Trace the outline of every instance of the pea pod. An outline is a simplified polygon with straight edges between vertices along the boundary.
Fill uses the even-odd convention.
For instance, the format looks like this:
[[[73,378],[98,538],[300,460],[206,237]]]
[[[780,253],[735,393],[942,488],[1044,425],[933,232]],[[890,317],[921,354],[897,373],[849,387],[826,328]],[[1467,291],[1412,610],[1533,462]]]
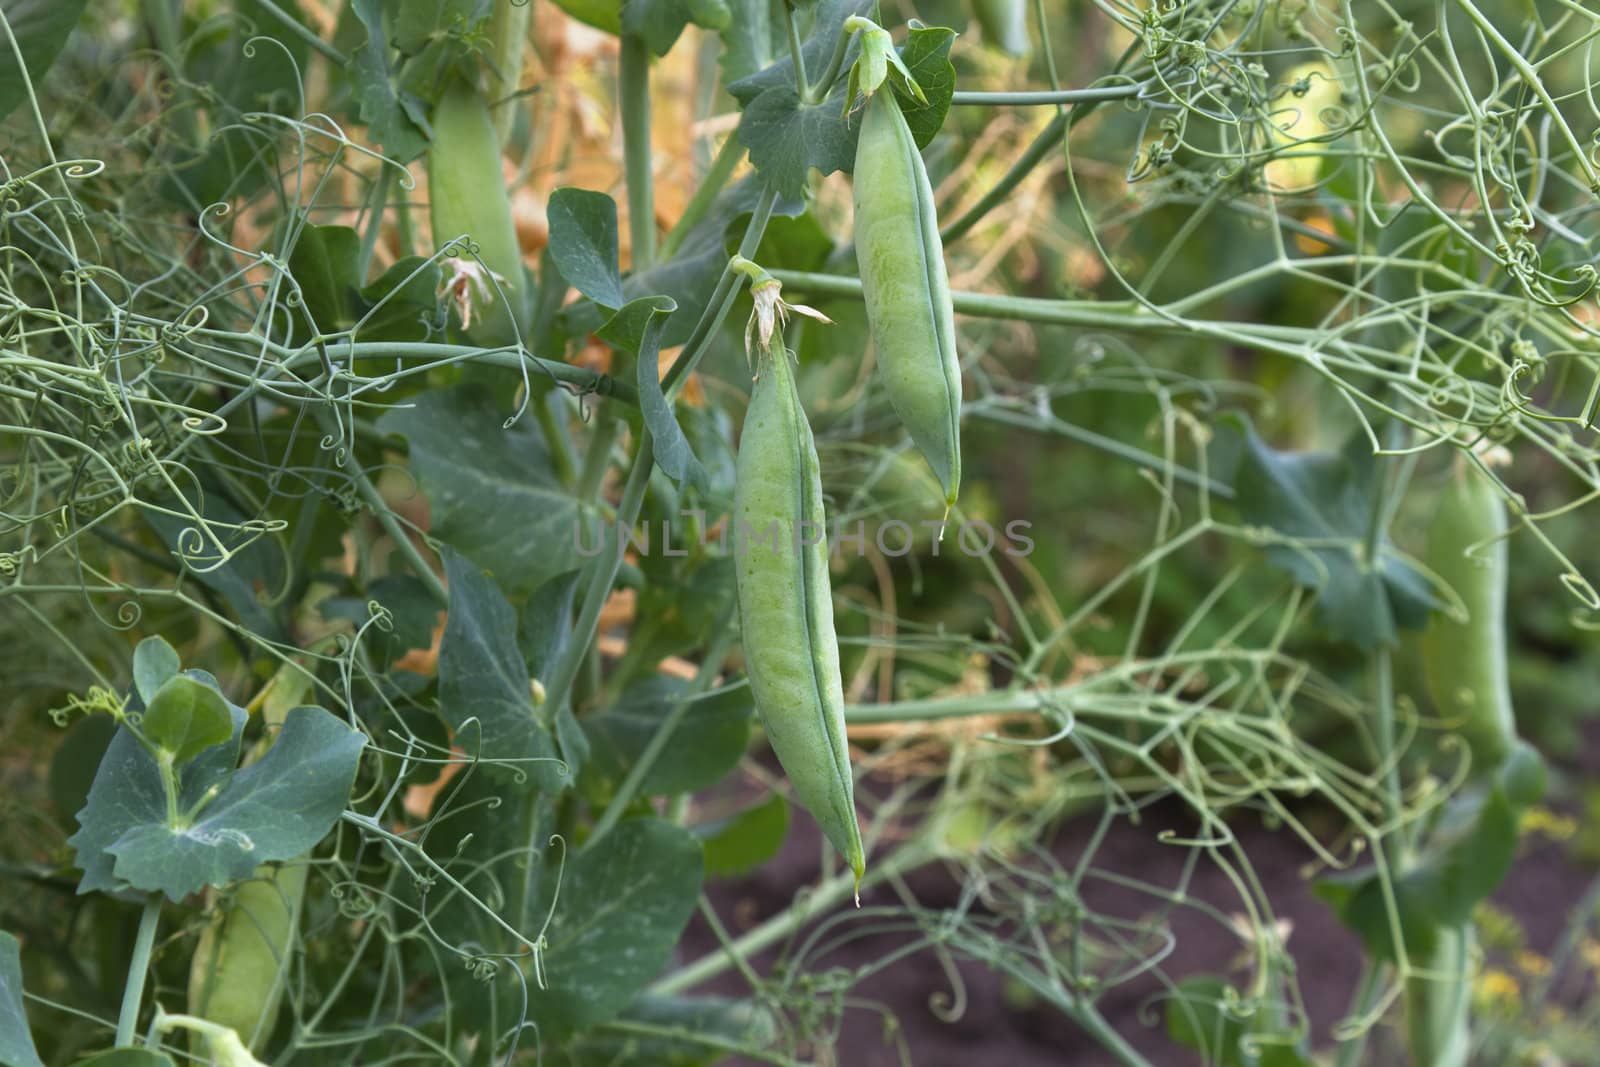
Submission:
[[[1026,56],[1031,48],[1027,30],[1028,0],[972,0],[973,9],[986,44],[1011,57]]]
[[[1432,1067],[1466,1067],[1470,1057],[1470,959],[1475,938],[1472,923],[1459,927],[1446,927],[1438,929],[1432,951],[1423,959],[1413,958],[1413,964],[1431,973],[1407,977],[1404,987],[1406,1034],[1412,1063]]]
[[[947,507],[956,501],[961,474],[960,425],[961,383],[951,296],[931,188],[923,162],[901,110],[886,86],[868,96],[860,131],[854,173],[854,235],[869,327],[880,372],[895,410],[942,486]]]
[[[188,995],[191,1014],[234,1030],[246,1045],[257,1049],[270,1035],[276,1021],[309,868],[303,863],[289,866],[262,865],[251,880],[239,884],[202,933],[192,961]]]
[[[819,467],[813,436],[799,400],[787,354],[780,344],[775,354],[763,355],[745,419],[737,458],[733,532],[736,581],[747,675],[770,742],[796,794],[855,873],[858,885],[865,866],[864,851],[853,802],[853,783],[846,740],[841,672],[832,606]]]
[[[1427,563],[1460,600],[1464,615],[1457,617],[1450,610],[1436,613],[1422,637],[1424,675],[1435,709],[1469,745],[1475,774],[1487,774],[1502,765],[1517,740],[1509,683],[1505,623],[1508,560],[1505,538],[1507,520],[1502,496],[1486,478],[1465,464],[1458,464],[1436,505],[1428,540]]]
[[[514,320],[522,315],[523,269],[510,202],[501,169],[501,145],[487,101],[471,86],[457,80],[445,92],[432,111],[433,133],[427,156],[430,216],[434,240],[441,245],[467,234],[476,245],[483,265],[494,274],[493,284],[480,274],[458,275],[451,287],[463,326],[473,341],[486,345],[511,344],[515,339]],[[478,270],[470,255],[444,265],[471,272]],[[505,299],[494,293],[497,285]]]

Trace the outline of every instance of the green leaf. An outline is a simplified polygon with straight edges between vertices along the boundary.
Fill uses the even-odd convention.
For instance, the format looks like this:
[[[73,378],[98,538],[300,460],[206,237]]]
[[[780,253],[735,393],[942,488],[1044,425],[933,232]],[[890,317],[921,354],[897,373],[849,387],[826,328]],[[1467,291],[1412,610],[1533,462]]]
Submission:
[[[438,297],[440,270],[438,263],[418,256],[410,256],[397,261],[373,282],[359,291],[361,313],[354,337],[362,341],[421,341],[443,331],[443,318]]]
[[[395,46],[405,55],[415,55],[431,45],[461,37],[477,28],[489,16],[493,0],[399,0],[393,6],[393,34]]]
[[[1240,995],[1222,978],[1211,975],[1196,975],[1181,980],[1166,1003],[1165,1018],[1167,1034],[1174,1042],[1202,1053],[1206,1063],[1226,1067],[1312,1067],[1313,1061],[1299,1049],[1299,1038],[1284,1031],[1271,1003],[1244,1004]]]
[[[220,886],[249,876],[259,863],[291,859],[309,850],[328,833],[348,800],[366,738],[320,708],[307,706],[291,710],[275,743],[260,760],[242,769],[234,769],[245,713],[230,705],[235,725],[231,743],[211,747],[181,771],[177,822],[169,821],[160,771],[148,752],[125,730],[119,731],[103,760],[79,820],[82,829],[69,840],[77,849],[77,862],[86,871],[78,891],[130,889],[165,892],[175,902],[207,885]]]
[[[356,320],[355,292],[359,278],[360,236],[352,227],[336,225],[306,225],[300,231],[289,257],[290,274],[300,289],[304,311],[309,314],[317,332],[330,335],[350,329]]]
[[[546,672],[566,649],[571,637],[575,594],[582,571],[577,569],[553,578],[531,594],[522,611],[517,631],[519,648],[531,676],[543,679]]]
[[[582,721],[592,746],[591,773],[620,784],[674,706],[686,698],[690,703],[669,740],[644,777],[640,792],[647,795],[669,795],[691,792],[716,784],[736,766],[749,744],[753,710],[748,689],[743,687],[691,697],[683,680],[654,676],[629,689],[614,705]]]
[[[727,86],[744,107],[737,134],[749,151],[751,163],[765,180],[786,197],[803,196],[810,171],[815,168],[822,176],[851,169],[857,131],[844,116],[845,79],[840,79],[827,99],[814,103],[803,103],[795,88],[792,61],[786,54],[758,73]],[[874,0],[820,0],[811,34],[801,47],[807,71],[822,71],[826,66],[846,19],[853,15],[870,15],[876,7]],[[859,47],[852,41],[845,62],[852,62]]]
[[[1506,787],[1520,789],[1527,784],[1528,767],[1518,766],[1489,789],[1471,793],[1449,806],[1418,861],[1392,884],[1399,926],[1408,954],[1428,955],[1434,950],[1439,930],[1458,928],[1470,922],[1474,909],[1501,884],[1514,862],[1523,807],[1510,797]],[[1344,924],[1360,935],[1371,956],[1392,961],[1397,959],[1382,883],[1374,870],[1363,870],[1321,879],[1314,886],[1314,892],[1334,909]]]
[[[900,58],[925,99],[920,104],[904,95],[897,96],[915,143],[921,149],[929,144],[945,121],[955,89],[955,70],[948,56],[957,33],[949,28],[912,25]]]
[[[572,859],[565,868],[550,925],[544,959],[546,989],[529,999],[529,1013],[539,1023],[541,1039],[555,1039],[615,1017],[668,962],[697,901],[703,877],[700,843],[681,826],[652,817],[622,821],[607,835]]]
[[[438,658],[440,714],[456,733],[456,741],[470,756],[530,762],[496,768],[503,773],[529,776],[545,792],[559,792],[567,783],[567,774],[559,763],[554,743],[532,700],[531,681],[516,639],[516,615],[492,579],[448,547],[443,553],[449,592],[449,611]]]
[[[330,596],[318,603],[318,612],[324,620],[345,619],[362,632],[364,645],[380,666],[386,668],[411,650],[430,647],[439,609],[433,595],[420,580],[410,575],[387,575],[374,581],[364,595]],[[371,621],[381,613],[388,621]],[[372,610],[375,603],[382,612]]]
[[[1381,541],[1376,568],[1363,555],[1377,487],[1377,466],[1364,434],[1354,434],[1340,453],[1281,452],[1266,446],[1245,417],[1230,413],[1222,422],[1243,439],[1237,467],[1228,480],[1236,487],[1236,504],[1245,523],[1267,529],[1294,544],[1269,543],[1265,549],[1268,561],[1305,586],[1318,590],[1318,615],[1332,637],[1368,649],[1396,642],[1399,627],[1421,628],[1435,604],[1427,582],[1417,571],[1397,558],[1386,538]]]
[[[786,837],[790,818],[789,805],[781,794],[771,793],[764,802],[747,808],[729,817],[698,824],[691,829],[703,842],[706,875],[736,876],[744,874],[776,856]]]
[[[662,337],[668,317],[676,310],[677,304],[668,297],[646,298],[653,303],[640,340],[636,363],[640,408],[643,419],[654,440],[653,452],[657,465],[678,484],[706,485],[706,473],[693,452],[662,389],[659,357]]]
[[[613,310],[625,304],[619,266],[619,242],[616,203],[605,193],[563,186],[551,194],[548,207],[550,253],[562,275],[574,288],[600,305]]]
[[[383,0],[351,0],[351,8],[367,32],[366,42],[351,56],[350,75],[360,119],[367,124],[370,136],[382,146],[386,154],[399,163],[408,163],[420,156],[427,146],[431,133],[426,121],[426,110],[422,102],[396,86],[389,60],[389,46],[383,22]]]
[[[579,21],[615,36],[620,35],[622,31],[621,12],[622,0],[554,0],[557,7]]]
[[[165,822],[165,797],[159,768],[146,750],[126,727],[119,727],[100,761],[83,808],[75,814],[80,829],[68,841],[76,847],[76,865],[84,871],[77,892],[126,890],[127,884],[114,873],[114,858],[107,849],[129,830],[145,821]],[[237,764],[243,728],[249,716],[243,708],[228,705],[234,728],[227,744],[212,747],[179,770],[179,804],[181,809],[196,805],[210,787],[228,775]],[[188,673],[204,681],[211,677],[197,670]]]
[[[623,32],[641,38],[653,54],[664,57],[676,42],[685,27],[692,23],[711,30],[720,30],[729,25],[732,16],[725,0],[624,0],[621,11],[621,28]]]
[[[11,40],[0,30],[0,119],[4,118],[28,98],[28,84],[37,90],[40,82],[57,57],[88,4],[88,0],[2,0],[0,9],[16,43],[16,53],[11,46]],[[16,54],[21,54],[27,68],[25,72],[16,62]]]
[[[148,705],[162,685],[178,674],[181,664],[178,653],[160,636],[151,636],[141,641],[134,651],[132,670],[134,687],[143,702]]]
[[[485,386],[470,384],[424,394],[409,407],[390,411],[378,421],[383,432],[401,434],[409,441],[411,468],[430,503],[432,534],[494,574],[497,583],[511,596],[522,597],[555,576],[577,568],[583,562],[576,546],[593,543],[592,519],[554,475],[547,447],[530,413],[507,429],[506,415]]]
[[[312,849],[331,829],[348,802],[366,737],[317,706],[291,708],[276,741],[260,760],[230,775],[213,801],[203,806],[198,819],[179,828],[162,821],[147,821],[128,830],[107,850],[116,856],[115,875],[137,889],[163,891],[175,902],[206,885],[220,886],[249,877],[258,864],[295,858]]]
[[[20,944],[13,935],[0,930],[0,1064],[4,1067],[43,1067],[30,1033],[23,1000],[23,986],[20,962]]]
[[[227,703],[217,690],[189,676],[179,674],[168,679],[149,702],[140,720],[140,728],[147,739],[171,754],[175,765],[184,765],[204,750],[227,741],[232,736],[233,722]]]
[[[781,11],[775,11],[773,0],[729,0],[731,11],[730,23],[719,32],[723,47],[718,61],[724,84],[730,84],[755,74],[775,61],[783,47],[782,18]]]

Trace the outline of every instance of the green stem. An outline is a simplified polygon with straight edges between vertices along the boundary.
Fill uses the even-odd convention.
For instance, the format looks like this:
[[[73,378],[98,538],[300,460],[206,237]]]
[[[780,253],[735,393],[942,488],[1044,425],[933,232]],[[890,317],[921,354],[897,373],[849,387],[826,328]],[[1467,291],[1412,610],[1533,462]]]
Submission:
[[[950,101],[953,106],[1054,106],[1109,101],[1137,96],[1148,88],[1146,82],[1089,88],[1035,91],[955,91]]]
[[[273,17],[303,43],[319,53],[336,65],[342,68],[350,66],[350,59],[334,46],[320,37],[271,0],[256,0],[257,4],[263,12]]]
[[[858,893],[854,873],[846,871],[823,882],[805,898],[739,938],[726,948],[709,954],[659,980],[650,987],[650,992],[660,995],[683,993],[713,978],[734,966],[737,960],[745,960],[780,942],[822,912],[847,902]],[[936,851],[924,841],[919,840],[902,846],[885,860],[870,867],[861,882],[862,889],[910,871],[936,858]]]
[[[184,56],[180,30],[181,0],[144,0],[143,7],[157,48],[176,71],[173,81],[174,98],[167,112],[172,115],[186,148],[198,148],[200,138],[196,115],[187,91],[181,81],[181,66]]]
[[[637,454],[616,513],[616,521],[599,554],[584,571],[585,597],[570,641],[552,669],[547,687],[546,706],[553,716],[570,697],[573,681],[595,638],[600,611],[621,567],[623,553],[614,541],[637,522],[654,461],[653,438],[647,428],[641,433]],[[735,274],[725,269],[717,290],[662,384],[670,399],[676,386],[701,359],[732,305]],[[776,196],[769,189],[762,197],[747,226],[737,254],[751,256],[761,241]]]
[[[784,0],[784,12],[795,79],[797,96],[803,101],[809,99],[811,91],[805,72],[802,42],[795,16],[793,0]]]
[[[650,51],[641,37],[625,33],[621,38],[619,62],[619,100],[623,130],[624,159],[629,213],[633,271],[638,272],[654,264],[656,243],[651,145],[651,109],[649,75]]]
[[[841,71],[850,43],[854,36],[853,32],[841,31],[837,38],[834,50],[822,75],[810,88],[810,95],[802,98],[806,103],[813,104],[821,102],[830,92]]]
[[[142,1000],[161,909],[161,894],[153,893],[146,897],[130,962],[117,1024],[115,1047],[121,1048],[132,1047],[134,1033]]]
[[[378,522],[391,539],[396,549],[408,562],[418,578],[427,588],[441,606],[448,606],[449,596],[444,584],[420,552],[356,459],[353,448],[345,447],[342,442],[335,446],[343,451],[342,465],[358,493],[371,509]],[[325,435],[335,438],[339,437],[339,427],[326,407],[316,409],[316,418]]]
[[[688,235],[706,215],[744,157],[745,149],[737,134],[732,132],[726,139],[706,174],[702,177],[690,201],[662,243],[660,253],[663,259],[670,259]]]
[[[1069,113],[1060,113],[1046,126],[1001,179],[976,203],[942,231],[941,240],[947,244],[959,238],[1009,196],[1012,191],[1044,158],[1052,153],[1069,126]]]
[[[1353,998],[1347,1017],[1351,1019],[1358,1019],[1367,1014],[1371,1009],[1380,987],[1384,966],[1369,960],[1364,966],[1364,973]],[[1359,1033],[1340,1043],[1334,1067],[1356,1067],[1364,1050],[1369,1029],[1364,1028]]]

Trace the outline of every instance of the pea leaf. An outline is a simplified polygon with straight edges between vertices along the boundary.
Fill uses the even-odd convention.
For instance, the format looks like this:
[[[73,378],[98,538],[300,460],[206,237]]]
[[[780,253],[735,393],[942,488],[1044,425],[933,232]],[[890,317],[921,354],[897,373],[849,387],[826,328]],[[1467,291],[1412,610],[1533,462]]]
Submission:
[[[619,242],[616,203],[605,193],[563,186],[551,194],[548,207],[550,253],[563,277],[578,291],[606,308],[619,308],[625,303],[619,267]]]
[[[747,688],[691,697],[684,681],[655,676],[629,689],[620,700],[600,713],[586,717],[582,723],[592,745],[591,773],[614,786],[622,781],[675,706],[685,700],[690,701],[674,731],[644,777],[640,792],[649,795],[670,795],[691,792],[716,784],[736,766],[749,744],[753,709]]]
[[[696,825],[691,829],[703,842],[707,875],[742,875],[776,856],[787,835],[790,815],[788,803],[780,793],[771,793],[764,802],[747,808],[732,816]]]
[[[36,88],[57,57],[88,4],[86,0],[5,0],[0,6],[18,48],[14,54],[10,41],[0,34],[0,119],[4,118],[28,98],[27,88],[30,83]],[[15,54],[20,54],[28,65],[25,72],[17,63]]]
[[[731,15],[728,25],[719,32],[723,47],[718,61],[724,83],[733,83],[754,74],[775,61],[782,48],[781,14],[775,13],[773,0],[729,0]]]
[[[685,27],[691,23],[713,30],[720,30],[730,23],[732,16],[725,0],[624,0],[621,11],[621,26],[624,33],[640,37],[656,56],[665,56],[676,42]]]
[[[1255,1004],[1247,1009],[1239,1003],[1240,997],[1223,978],[1212,975],[1194,975],[1180,981],[1166,1004],[1165,1021],[1168,1035],[1174,1042],[1202,1053],[1206,1062],[1225,1067],[1312,1067],[1313,1062],[1297,1047],[1286,1025],[1281,1034],[1271,1032],[1278,1027],[1262,1024],[1272,1022],[1270,1005]]]
[[[757,73],[727,86],[743,108],[737,135],[749,151],[751,161],[763,179],[785,196],[802,197],[811,168],[824,175],[851,168],[857,131],[843,115],[846,79],[839,79],[827,99],[813,103],[802,101],[795,87],[792,60],[785,54]],[[853,15],[869,16],[876,10],[875,0],[822,0],[816,7],[812,31],[801,47],[807,71],[825,70],[846,19]],[[853,40],[846,55],[845,64],[853,63],[858,47]]]
[[[379,420],[381,430],[403,436],[409,441],[411,469],[429,500],[433,534],[482,567],[493,570],[496,582],[512,597],[524,596],[552,577],[580,566],[578,543],[592,544],[591,525],[594,521],[555,477],[547,448],[530,414],[507,429],[506,415],[485,385],[469,384],[423,394],[407,408],[392,410]]]
[[[523,608],[518,627],[518,645],[530,675],[540,679],[566,648],[571,636],[574,599],[581,571],[574,570],[550,580],[532,594]]]
[[[1430,955],[1441,929],[1458,927],[1470,922],[1474,908],[1501,884],[1515,859],[1522,811],[1543,793],[1541,762],[1528,746],[1519,746],[1518,753],[1503,766],[1492,786],[1467,795],[1449,807],[1419,860],[1393,884],[1398,922],[1408,954]],[[1393,962],[1397,956],[1382,884],[1375,870],[1363,870],[1321,879],[1312,888],[1334,910],[1344,924],[1360,935],[1370,954]]]
[[[173,754],[174,763],[180,766],[187,763],[205,749],[227,741],[232,733],[233,722],[227,704],[217,690],[189,676],[179,674],[169,678],[151,698],[141,719],[140,728],[148,740]]]
[[[351,0],[351,8],[367,32],[366,42],[352,55],[350,71],[359,116],[367,125],[371,137],[382,145],[386,154],[400,163],[408,163],[420,156],[426,148],[431,135],[423,102],[397,86],[390,63],[390,50],[383,18],[383,0]]]
[[[207,885],[220,886],[249,876],[259,863],[291,859],[309,850],[326,835],[345,807],[366,738],[321,708],[306,706],[291,709],[275,742],[260,760],[242,769],[235,768],[246,712],[229,704],[234,729],[228,742],[210,747],[180,771],[176,821],[169,818],[160,770],[148,752],[126,729],[119,730],[102,761],[84,809],[78,814],[79,832],[70,839],[84,873],[78,892],[123,890],[162,891],[175,902]],[[201,682],[208,676],[191,672]]]
[[[1380,545],[1376,565],[1362,557],[1376,491],[1377,467],[1364,435],[1354,435],[1340,453],[1276,451],[1265,444],[1245,417],[1232,413],[1223,422],[1241,439],[1236,471],[1222,479],[1235,485],[1237,507],[1245,521],[1296,543],[1270,543],[1264,548],[1268,561],[1303,585],[1318,590],[1317,613],[1332,637],[1367,649],[1396,642],[1399,628],[1423,627],[1435,602],[1426,579],[1395,556],[1386,538]]]
[[[896,100],[901,106],[915,143],[920,148],[927,146],[942,126],[948,113],[955,86],[955,68],[947,57],[957,33],[949,28],[913,25],[901,53],[902,61],[927,102],[920,104],[903,94],[897,94]]]
[[[702,881],[702,860],[699,842],[681,826],[652,817],[626,820],[570,862],[561,881],[544,956],[546,989],[528,1001],[530,1014],[539,1022],[541,1038],[557,1039],[615,1017],[668,961],[696,904]]]
[[[151,636],[141,641],[134,651],[132,670],[135,690],[143,701],[148,705],[162,685],[179,672],[181,664],[178,654],[165,640],[158,636]]]
[[[668,297],[654,297],[633,303],[649,302],[636,362],[638,393],[642,417],[653,438],[655,463],[676,482],[705,486],[706,473],[691,448],[662,389],[659,357],[662,337],[667,321],[678,305]]]
[[[449,594],[449,611],[438,658],[440,714],[457,734],[456,742],[471,755],[530,762],[490,768],[502,774],[530,775],[540,789],[557,793],[567,784],[566,770],[560,765],[552,736],[533,704],[528,670],[516,641],[516,614],[492,579],[455,551],[447,548],[444,553]]]
[[[7,1067],[44,1067],[30,1033],[23,1000],[23,986],[20,962],[20,944],[13,935],[0,930],[0,1065]]]
[[[622,0],[554,0],[557,7],[579,21],[613,35],[620,35],[622,29],[621,16]]]

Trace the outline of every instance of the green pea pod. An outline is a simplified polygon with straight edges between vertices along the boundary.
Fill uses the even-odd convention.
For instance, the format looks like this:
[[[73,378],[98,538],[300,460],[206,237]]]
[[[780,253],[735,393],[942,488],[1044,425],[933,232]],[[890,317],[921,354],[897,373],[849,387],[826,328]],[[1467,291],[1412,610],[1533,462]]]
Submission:
[[[1458,928],[1442,928],[1437,931],[1433,949],[1427,958],[1413,960],[1414,964],[1431,973],[1428,977],[1410,976],[1403,987],[1407,1041],[1412,1063],[1432,1067],[1466,1067],[1470,1057],[1470,957],[1475,939],[1471,923]]]
[[[972,0],[974,13],[981,29],[984,42],[1008,56],[1017,57],[1026,56],[1031,50],[1027,27],[1029,0]]]
[[[501,145],[487,101],[473,87],[458,81],[448,88],[432,111],[433,136],[427,153],[430,216],[434,240],[441,245],[467,234],[477,247],[479,260],[496,276],[492,279],[478,275],[461,278],[451,288],[464,328],[472,340],[484,345],[506,345],[515,341],[514,321],[521,318],[524,295],[522,260],[510,203],[501,168]],[[477,269],[472,257],[463,254],[454,263],[446,262],[444,268]]]
[[[929,180],[921,157],[900,108],[886,88],[869,96],[861,126],[854,171],[854,234],[867,317],[880,372],[896,412],[943,487],[947,508],[957,499],[961,470],[959,429],[961,386],[951,295]]]
[[[853,782],[846,740],[842,680],[833,615],[819,466],[812,433],[799,400],[787,354],[780,345],[775,355],[763,356],[745,419],[737,458],[733,540],[737,591],[747,675],[770,742],[797,795],[860,880],[866,861],[853,801]]]
[[[306,864],[280,867],[263,864],[251,880],[239,884],[202,933],[191,963],[188,995],[190,1014],[233,1029],[248,1047],[257,1048],[269,1038],[276,1021],[307,878]]]
[[[1423,661],[1426,684],[1435,707],[1470,747],[1474,774],[1489,774],[1503,763],[1517,740],[1509,683],[1505,623],[1508,562],[1506,540],[1507,520],[1502,497],[1489,480],[1465,464],[1458,465],[1437,502],[1429,533],[1427,563],[1460,599],[1465,616],[1457,618],[1448,610],[1436,613],[1423,635]]]

